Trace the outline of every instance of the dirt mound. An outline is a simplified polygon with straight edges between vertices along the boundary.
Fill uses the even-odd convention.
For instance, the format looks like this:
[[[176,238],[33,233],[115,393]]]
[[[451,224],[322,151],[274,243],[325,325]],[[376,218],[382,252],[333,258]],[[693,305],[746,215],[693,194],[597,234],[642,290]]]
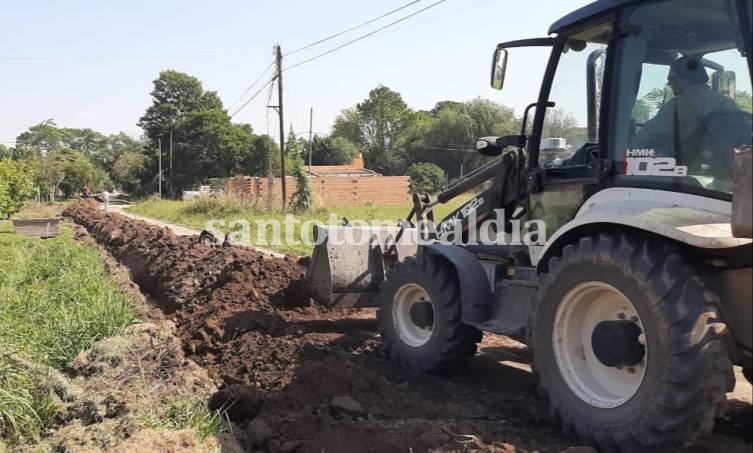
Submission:
[[[134,281],[153,298],[177,326],[189,356],[207,369],[212,377],[230,384],[256,382],[267,388],[284,384],[284,371],[294,360],[297,345],[288,341],[287,336],[296,332],[295,321],[309,313],[316,315],[319,311],[312,307],[288,311],[290,307],[308,306],[309,301],[302,290],[305,268],[294,258],[279,259],[245,248],[209,246],[196,237],[177,237],[168,229],[155,228],[140,221],[96,209],[96,203],[82,202],[70,207],[64,214],[85,227],[100,245],[104,245],[113,256],[130,270]],[[267,366],[251,367],[253,362],[263,362]]]
[[[498,452],[537,451],[560,452],[572,445],[548,419],[546,406],[538,397],[526,347],[504,337],[486,334],[478,355],[462,370],[446,376],[416,375],[397,368],[380,350],[373,310],[328,310],[311,303],[304,293],[305,262],[291,257],[279,259],[245,248],[206,245],[197,237],[176,237],[171,231],[97,209],[96,203],[78,203],[64,213],[88,229],[89,233],[132,273],[134,281],[149,294],[176,325],[186,356],[205,368],[221,390],[209,400],[213,408],[233,405],[227,414],[236,423],[232,433],[246,450],[281,452],[493,451]]]
[[[164,408],[174,401],[195,401],[210,396],[216,389],[205,370],[185,358],[175,327],[170,321],[161,320],[130,326],[122,335],[99,341],[88,350],[80,354],[69,364],[66,377],[60,377],[55,386],[55,392],[60,398],[61,415],[57,424],[49,429],[36,449],[55,451],[132,451],[134,445],[145,451],[203,451],[216,450],[219,446],[216,439],[201,440],[199,434],[193,430],[174,431],[150,429],[148,421],[164,417]]]

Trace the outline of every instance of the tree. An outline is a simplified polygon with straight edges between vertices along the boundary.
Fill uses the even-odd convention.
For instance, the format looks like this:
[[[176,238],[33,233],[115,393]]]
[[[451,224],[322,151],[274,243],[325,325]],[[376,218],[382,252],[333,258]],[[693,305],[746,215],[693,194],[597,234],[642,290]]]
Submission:
[[[153,102],[139,121],[139,125],[145,130],[149,143],[145,168],[142,174],[142,179],[152,191],[157,182],[159,140],[162,144],[163,181],[174,195],[179,190],[194,186],[210,178],[221,178],[244,172],[250,166],[260,166],[249,157],[260,157],[255,145],[255,137],[249,124],[233,124],[215,91],[205,91],[199,79],[184,73],[170,70],[161,72],[158,78],[154,81]],[[173,171],[170,179],[168,153],[171,134],[173,142]]]
[[[423,192],[432,193],[436,192],[447,183],[447,178],[442,168],[435,164],[426,162],[421,162],[410,165],[407,170],[407,174],[410,178],[411,189],[418,192]]]
[[[17,155],[22,158],[28,158],[39,157],[47,153],[62,147],[63,141],[63,133],[56,125],[52,119],[47,119],[32,127],[18,136],[16,140]]]
[[[463,109],[473,120],[472,140],[484,136],[500,136],[519,133],[520,127],[520,122],[516,119],[512,109],[488,100],[477,97],[470,101],[463,103]]]
[[[215,109],[222,110],[223,106],[216,92],[203,90],[201,81],[195,77],[175,70],[167,70],[160,73],[158,78],[153,82],[154,88],[150,93],[153,98],[153,103],[139,120],[138,125],[145,130],[148,137],[155,141],[159,138],[166,138],[174,125],[192,112]]]
[[[108,138],[103,134],[88,128],[84,129],[66,128],[60,129],[61,137],[61,146],[74,150],[80,151],[89,156],[95,156],[103,154],[104,151],[108,149]]]
[[[243,172],[243,164],[254,143],[254,136],[249,125],[231,125],[229,117],[224,110],[212,109],[192,112],[186,115],[186,118],[179,122],[174,133],[173,175],[175,188],[179,190],[197,185],[208,178],[229,176]]]
[[[447,101],[440,101],[436,103],[434,108],[429,112],[431,116],[435,117],[442,111],[448,109],[454,110],[458,110],[458,111],[463,109],[463,103],[455,101],[445,100]]]
[[[7,158],[0,160],[0,219],[6,219],[20,211],[26,201],[34,195],[34,188],[35,168],[32,163],[16,161]]]
[[[318,137],[314,137],[312,143],[312,165],[347,165],[352,163],[357,153],[357,146],[347,139],[341,136],[324,138]]]
[[[309,178],[306,173],[304,164],[302,158],[296,158],[293,163],[292,171],[296,181],[296,191],[293,197],[291,205],[295,212],[304,212],[309,210],[312,204],[313,197],[309,182]]]
[[[12,150],[1,144],[0,145],[0,160],[11,158],[13,155]]]
[[[332,131],[331,137],[336,138],[342,138],[347,140],[354,144],[361,144],[361,131],[359,123],[359,112],[352,108],[350,108],[342,111],[340,115],[335,120]]]
[[[280,156],[279,145],[267,134],[254,136],[250,151],[245,158],[242,165],[243,173],[254,175],[267,175],[271,158],[271,169],[275,176],[279,173],[280,165]]]
[[[650,105],[646,100],[642,98],[637,98],[631,116],[631,117],[635,122],[640,124],[644,124],[651,119],[651,113],[652,111]]]
[[[548,109],[544,121],[542,133],[542,138],[564,138],[569,146],[573,146],[573,152],[587,142],[587,128],[579,126],[577,118],[570,112],[560,109]]]
[[[68,183],[75,185],[83,182],[101,187],[108,186],[114,181],[119,185],[129,191],[135,191],[140,187],[136,180],[141,177],[146,166],[147,158],[143,155],[144,143],[123,133],[107,136],[91,129],[60,128],[50,119],[29,128],[16,139],[21,146],[13,151],[13,157],[20,160],[32,160],[37,162],[40,168],[39,181],[42,191],[47,195],[56,196],[59,190],[69,196],[78,191],[81,187],[70,187]],[[118,159],[125,153],[124,159]]]
[[[739,107],[741,109],[749,113],[753,112],[753,96],[749,93],[745,91],[740,91],[736,91],[735,101]]]
[[[141,186],[141,175],[146,167],[147,157],[138,150],[129,149],[119,153],[112,166],[111,177],[113,183],[127,193],[139,193]]]
[[[382,173],[389,174],[398,174],[404,171],[404,160],[397,145],[400,134],[405,131],[410,124],[413,114],[399,94],[382,85],[370,92],[369,97],[355,107],[359,117],[358,121],[360,132],[360,144],[364,151],[364,158],[368,167]]]
[[[59,192],[65,197],[70,197],[79,192],[84,186],[89,185],[98,190],[108,188],[112,183],[107,174],[100,169],[96,168],[83,152],[65,148],[61,148],[46,154],[41,160],[40,170],[38,180],[40,187],[54,200]]]
[[[411,125],[402,135],[403,145],[407,151],[406,159],[409,163],[422,162],[431,162],[437,164],[452,178],[460,176],[462,169],[472,169],[486,162],[487,158],[472,151],[476,139],[483,136],[500,136],[519,132],[519,122],[510,108],[479,98],[465,102],[441,101],[429,112],[420,112],[414,115]]]

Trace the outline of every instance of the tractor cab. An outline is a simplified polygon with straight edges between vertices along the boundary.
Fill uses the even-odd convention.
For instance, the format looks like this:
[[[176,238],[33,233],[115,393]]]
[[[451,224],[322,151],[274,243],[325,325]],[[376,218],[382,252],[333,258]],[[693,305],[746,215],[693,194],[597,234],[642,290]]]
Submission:
[[[520,137],[501,139],[500,143],[525,142],[529,171],[529,215],[546,221],[548,238],[573,219],[587,199],[605,189],[650,189],[653,197],[678,200],[678,194],[696,195],[708,200],[731,201],[735,186],[733,175],[735,152],[750,147],[753,124],[751,112],[751,1],[742,0],[680,0],[646,1],[601,0],[574,12],[553,24],[548,31],[552,37],[502,43],[495,50],[490,85],[498,90],[515,89],[505,85],[505,74],[514,62],[515,47],[552,47],[538,99],[528,107],[535,112],[532,122],[524,121]]]

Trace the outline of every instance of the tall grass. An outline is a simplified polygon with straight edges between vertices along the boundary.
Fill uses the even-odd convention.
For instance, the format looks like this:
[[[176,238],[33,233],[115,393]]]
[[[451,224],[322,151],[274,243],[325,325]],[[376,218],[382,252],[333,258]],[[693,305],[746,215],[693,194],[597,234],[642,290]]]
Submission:
[[[41,375],[36,371],[23,367],[19,362],[9,355],[0,356],[0,436],[5,440],[11,444],[17,444],[35,438],[41,429],[48,426],[58,412],[57,406],[48,386],[45,382],[45,376]]]
[[[209,409],[206,401],[202,399],[176,399],[167,403],[161,416],[152,413],[145,421],[146,426],[153,429],[173,430],[194,429],[201,440],[205,440],[210,436],[217,434],[222,431],[224,411],[213,411]]]
[[[26,238],[10,233],[7,224],[0,224],[0,435],[14,443],[33,440],[52,420],[56,412],[47,379],[38,372],[23,366],[21,362],[30,362],[62,370],[70,360],[98,340],[118,334],[137,319],[129,297],[117,289],[104,268],[97,252],[74,242],[70,230],[64,229],[62,235],[54,239],[44,240]]]
[[[132,205],[128,211],[139,215],[198,229],[204,229],[208,221],[221,219],[226,221],[225,233],[230,231],[229,224],[235,220],[247,220],[251,225],[253,238],[256,232],[256,220],[274,220],[283,222],[288,214],[279,209],[267,209],[262,204],[229,198],[204,198],[187,201],[174,201],[151,198]],[[407,217],[411,209],[411,205],[379,205],[367,203],[358,205],[348,204],[319,207],[305,213],[296,213],[293,217],[301,222],[294,225],[294,239],[301,240],[301,224],[308,220],[318,220],[326,223],[332,214],[337,219],[359,220],[369,222],[374,220],[390,222],[395,225],[398,219]],[[271,226],[267,226],[263,240],[258,241],[257,245],[285,253],[304,255],[311,253],[311,247],[305,244],[293,245],[288,244],[278,245],[271,245],[272,230]],[[440,219],[450,213],[468,200],[469,196],[459,198],[445,205],[435,207],[435,217]]]

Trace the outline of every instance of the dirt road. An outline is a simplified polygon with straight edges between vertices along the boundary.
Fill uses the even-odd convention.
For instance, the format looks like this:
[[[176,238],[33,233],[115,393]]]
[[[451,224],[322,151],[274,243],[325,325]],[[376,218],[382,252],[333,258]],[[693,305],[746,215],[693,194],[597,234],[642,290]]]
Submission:
[[[138,215],[128,211],[128,206],[122,205],[111,205],[108,210],[108,212],[119,214],[132,219],[141,221],[149,225],[156,226],[160,228],[169,228],[177,236],[198,236],[202,231],[195,229],[183,226],[165,222],[155,219]],[[275,252],[270,250],[258,247],[250,247],[253,249],[265,254],[280,258],[284,258],[284,254]]]
[[[524,346],[505,337],[486,335],[478,353],[463,370],[444,376],[411,374],[397,367],[380,351],[373,310],[330,311],[310,303],[303,284],[306,259],[270,257],[249,249],[230,247],[211,247],[190,236],[177,236],[172,232],[115,214],[106,214],[89,203],[70,207],[66,213],[82,226],[120,262],[129,268],[135,282],[160,305],[150,313],[155,317],[168,317],[176,323],[187,357],[207,369],[211,378],[224,387],[211,401],[217,408],[230,400],[237,400],[228,413],[236,426],[232,433],[245,448],[274,452],[343,452],[478,451],[498,452],[535,451],[559,452],[573,445],[547,417],[547,409],[536,393],[536,383],[529,367],[530,357]],[[747,401],[734,400],[726,416],[717,422],[717,433],[706,437],[691,451],[750,451],[751,409],[749,387]]]

